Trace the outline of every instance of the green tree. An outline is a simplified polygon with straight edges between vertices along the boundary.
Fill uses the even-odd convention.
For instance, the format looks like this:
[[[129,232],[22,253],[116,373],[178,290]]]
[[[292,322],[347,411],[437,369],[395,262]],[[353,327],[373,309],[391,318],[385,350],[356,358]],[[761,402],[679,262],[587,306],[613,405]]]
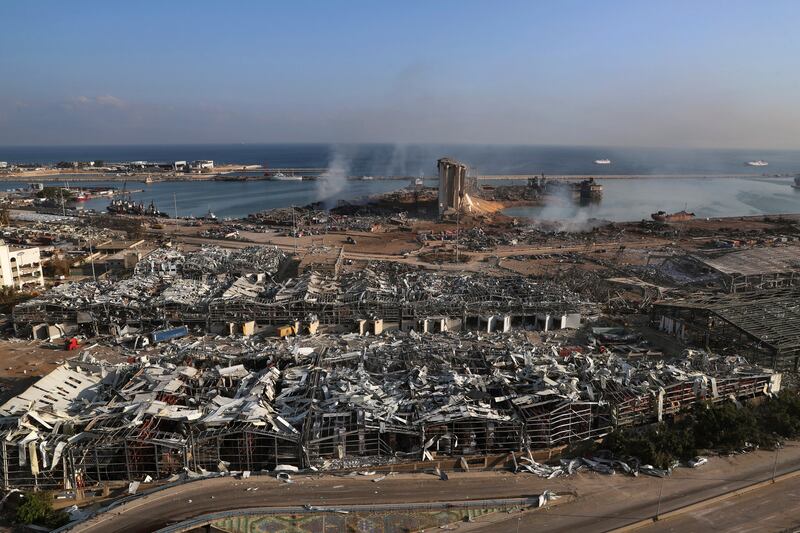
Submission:
[[[60,527],[69,521],[68,515],[62,511],[55,511],[52,506],[52,497],[51,493],[35,492],[26,493],[21,504],[17,507],[15,517],[16,522],[22,524],[38,524],[52,528]]]

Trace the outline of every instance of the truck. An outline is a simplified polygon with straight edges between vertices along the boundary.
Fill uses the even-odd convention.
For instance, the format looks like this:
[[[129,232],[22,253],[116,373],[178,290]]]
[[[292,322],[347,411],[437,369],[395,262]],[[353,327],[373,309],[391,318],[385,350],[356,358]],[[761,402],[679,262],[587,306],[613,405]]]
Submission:
[[[134,349],[143,348],[151,344],[155,344],[186,336],[189,332],[186,325],[178,327],[156,330],[145,336],[139,336],[136,341]]]

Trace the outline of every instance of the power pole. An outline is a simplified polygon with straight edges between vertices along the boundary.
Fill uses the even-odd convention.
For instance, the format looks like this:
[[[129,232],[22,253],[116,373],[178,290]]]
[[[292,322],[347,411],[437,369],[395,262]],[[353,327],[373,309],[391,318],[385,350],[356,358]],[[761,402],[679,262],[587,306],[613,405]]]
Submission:
[[[295,257],[297,254],[297,232],[295,216],[295,209],[294,205],[291,206],[292,213],[293,241],[294,247],[294,251]]]
[[[458,196],[456,219],[457,224],[456,231],[456,243],[455,248],[456,254],[456,263],[458,263],[460,258],[459,251],[460,229],[460,213],[462,205],[463,197],[463,190]]]
[[[94,260],[93,256],[92,239],[91,228],[89,231],[89,235],[88,239],[90,255],[90,260],[92,271],[93,278],[94,282],[97,282],[97,278],[95,268]]]
[[[177,208],[176,193],[173,193],[174,213],[175,222],[174,229],[174,233],[173,240],[176,240],[177,236],[178,228],[178,213]]]

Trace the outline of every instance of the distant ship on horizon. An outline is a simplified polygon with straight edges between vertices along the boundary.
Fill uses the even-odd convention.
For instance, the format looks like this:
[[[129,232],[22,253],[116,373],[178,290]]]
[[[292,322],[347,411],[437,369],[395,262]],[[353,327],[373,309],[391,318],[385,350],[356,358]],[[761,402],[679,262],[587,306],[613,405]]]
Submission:
[[[601,165],[609,165],[611,164],[611,160],[607,158],[601,158],[603,159],[598,159],[594,160],[594,164]]]
[[[749,166],[759,167],[768,166],[768,162],[764,160],[756,160],[754,161],[749,161],[745,164]]]

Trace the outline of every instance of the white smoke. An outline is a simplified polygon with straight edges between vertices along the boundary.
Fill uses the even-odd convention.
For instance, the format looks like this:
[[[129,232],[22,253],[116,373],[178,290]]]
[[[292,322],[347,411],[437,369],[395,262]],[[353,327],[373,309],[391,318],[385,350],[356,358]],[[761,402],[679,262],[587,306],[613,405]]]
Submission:
[[[317,182],[317,192],[316,197],[317,201],[322,202],[326,208],[330,208],[335,205],[336,197],[346,186],[348,177],[350,173],[350,158],[345,156],[340,149],[335,149],[332,157],[325,172],[321,174]]]
[[[593,211],[591,205],[583,206],[573,194],[569,182],[564,186],[559,188],[544,197],[545,205],[531,220],[531,226],[541,231],[550,232],[561,232],[578,233],[591,231],[596,228],[606,225],[608,221],[603,220],[592,217]]]

